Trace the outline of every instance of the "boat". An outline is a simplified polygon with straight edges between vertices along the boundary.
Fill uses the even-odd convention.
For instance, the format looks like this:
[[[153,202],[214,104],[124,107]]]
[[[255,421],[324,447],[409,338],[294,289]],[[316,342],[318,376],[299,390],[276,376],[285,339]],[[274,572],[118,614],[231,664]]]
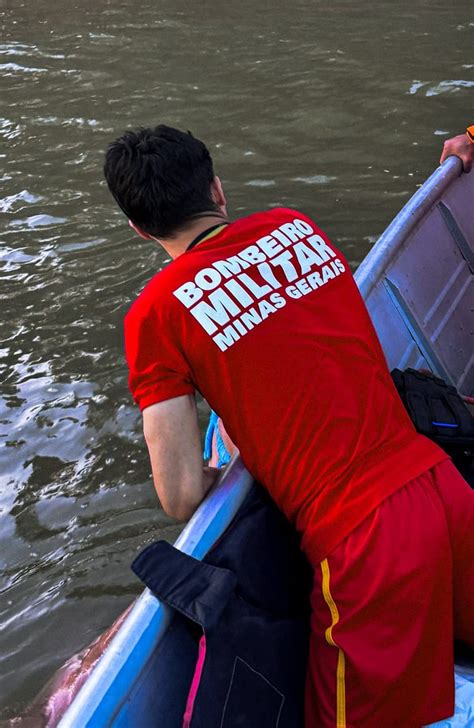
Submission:
[[[451,156],[432,175],[401,210],[359,267],[355,277],[381,341],[389,367],[426,369],[452,384],[463,394],[472,395],[474,387],[473,345],[468,340],[468,302],[473,300],[474,244],[474,173],[463,174],[460,160]],[[130,610],[57,725],[61,728],[138,728],[181,728],[185,703],[195,656],[188,655],[173,611],[146,589]],[[239,457],[235,456],[215,487],[195,513],[178,538],[175,547],[199,560],[203,559],[233,521],[247,496],[255,486]],[[456,666],[457,686],[474,678],[474,666],[467,662]]]

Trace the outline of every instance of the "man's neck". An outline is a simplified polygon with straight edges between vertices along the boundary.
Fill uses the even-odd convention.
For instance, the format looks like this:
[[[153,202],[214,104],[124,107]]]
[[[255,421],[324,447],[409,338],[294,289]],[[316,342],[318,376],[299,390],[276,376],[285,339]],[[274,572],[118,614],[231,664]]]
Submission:
[[[210,212],[209,215],[197,218],[184,230],[172,239],[165,240],[161,239],[159,241],[160,245],[164,248],[171,258],[175,259],[184,253],[192,242],[202,233],[206,230],[216,225],[222,224],[223,225],[228,222],[227,218],[222,214]]]

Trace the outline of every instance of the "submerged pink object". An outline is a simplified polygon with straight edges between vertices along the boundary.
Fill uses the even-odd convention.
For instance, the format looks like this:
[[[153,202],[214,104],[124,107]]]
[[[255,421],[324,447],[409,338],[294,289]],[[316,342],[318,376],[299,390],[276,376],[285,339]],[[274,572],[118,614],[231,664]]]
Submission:
[[[55,728],[92,671],[112,639],[120,628],[131,608],[133,603],[121,614],[111,627],[102,634],[89,646],[79,653],[70,658],[55,674],[34,700],[25,713],[2,724],[6,728]]]

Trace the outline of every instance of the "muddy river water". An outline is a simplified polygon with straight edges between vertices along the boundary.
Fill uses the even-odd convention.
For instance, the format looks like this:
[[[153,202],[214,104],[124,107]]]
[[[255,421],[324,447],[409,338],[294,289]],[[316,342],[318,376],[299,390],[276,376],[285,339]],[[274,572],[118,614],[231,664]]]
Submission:
[[[125,128],[163,122],[193,131],[208,143],[228,196],[231,218],[280,204],[302,209],[316,219],[356,267],[400,207],[436,166],[443,139],[474,122],[474,16],[472,2],[332,0],[255,1],[111,0],[0,0],[1,147],[0,422],[0,717],[8,717],[24,707],[60,664],[106,628],[141,589],[128,567],[137,550],[159,536],[173,541],[180,528],[161,511],[153,490],[137,412],[128,394],[122,348],[122,317],[136,294],[166,260],[156,247],[133,236],[104,186],[101,169],[104,147]]]

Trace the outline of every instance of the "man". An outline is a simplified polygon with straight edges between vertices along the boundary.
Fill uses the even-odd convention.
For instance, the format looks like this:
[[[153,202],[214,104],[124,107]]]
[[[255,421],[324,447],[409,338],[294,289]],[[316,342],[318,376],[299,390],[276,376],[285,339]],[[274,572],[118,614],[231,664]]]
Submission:
[[[448,716],[453,712],[453,619],[457,635],[474,644],[473,558],[474,506],[471,492],[440,448],[416,433],[395,391],[377,338],[345,258],[308,216],[283,207],[229,222],[223,189],[205,145],[193,136],[165,126],[126,133],[109,146],[104,170],[111,192],[139,235],[159,243],[174,260],[151,280],[126,316],[125,329],[130,388],[141,409],[156,489],[165,511],[182,520],[190,517],[211,486],[217,472],[203,467],[194,393],[198,390],[223,420],[246,465],[301,534],[301,545],[313,568],[312,627],[306,705],[306,726],[416,727]]]

